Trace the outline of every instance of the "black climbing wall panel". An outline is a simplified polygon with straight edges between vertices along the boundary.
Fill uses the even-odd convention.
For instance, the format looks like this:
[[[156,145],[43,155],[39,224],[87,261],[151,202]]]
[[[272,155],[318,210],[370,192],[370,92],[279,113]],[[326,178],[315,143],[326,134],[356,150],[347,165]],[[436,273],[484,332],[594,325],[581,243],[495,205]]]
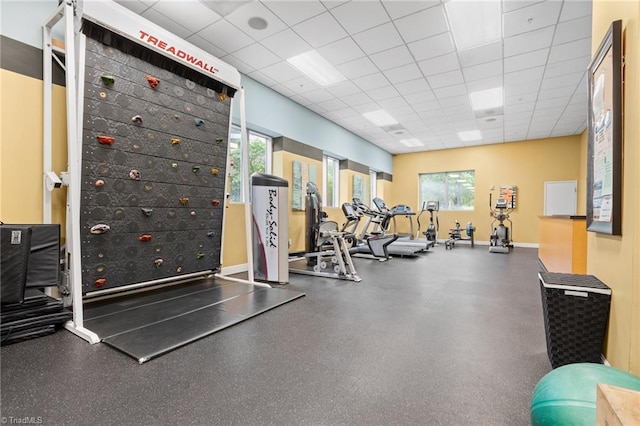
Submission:
[[[82,268],[83,292],[88,292],[215,269],[220,267],[222,220],[224,208],[224,186],[230,111],[230,99],[221,97],[215,92],[169,72],[93,40],[87,39],[84,104],[81,206]],[[108,225],[108,232],[96,233],[96,225]],[[147,76],[160,80],[154,89]]]

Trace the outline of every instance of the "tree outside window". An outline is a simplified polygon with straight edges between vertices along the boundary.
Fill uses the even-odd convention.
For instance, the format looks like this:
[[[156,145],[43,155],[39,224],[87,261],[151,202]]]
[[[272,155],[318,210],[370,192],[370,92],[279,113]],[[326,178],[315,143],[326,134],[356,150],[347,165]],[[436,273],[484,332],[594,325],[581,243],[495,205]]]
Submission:
[[[419,178],[420,180],[420,205],[428,201],[438,201],[440,210],[449,210],[453,211],[466,210],[473,210],[475,202],[475,171],[461,171],[421,174]]]

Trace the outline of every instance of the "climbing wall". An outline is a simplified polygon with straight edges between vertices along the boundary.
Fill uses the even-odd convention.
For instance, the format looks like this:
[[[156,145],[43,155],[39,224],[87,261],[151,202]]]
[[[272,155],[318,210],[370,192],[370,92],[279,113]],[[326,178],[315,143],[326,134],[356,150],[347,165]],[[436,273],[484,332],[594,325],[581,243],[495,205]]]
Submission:
[[[87,39],[84,104],[81,207],[82,263],[83,293],[220,268],[220,258],[226,158],[230,113],[230,99],[181,77],[93,40]]]

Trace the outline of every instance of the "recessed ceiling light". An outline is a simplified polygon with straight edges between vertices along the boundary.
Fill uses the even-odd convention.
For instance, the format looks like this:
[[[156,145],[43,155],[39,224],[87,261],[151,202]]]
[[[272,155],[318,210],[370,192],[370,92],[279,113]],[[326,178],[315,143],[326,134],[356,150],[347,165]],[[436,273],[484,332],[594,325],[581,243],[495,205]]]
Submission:
[[[346,77],[325,59],[315,50],[312,50],[287,59],[287,62],[308,77],[322,86],[328,86],[346,80]]]
[[[473,109],[477,111],[486,109],[502,107],[503,103],[503,87],[498,87],[494,88],[470,93],[470,98]]]
[[[365,118],[374,124],[378,126],[387,126],[397,124],[399,122],[384,110],[377,110],[369,112],[362,114]]]
[[[458,132],[457,134],[460,140],[464,142],[473,141],[483,139],[479,130],[472,130],[474,131],[470,131]]]
[[[501,5],[501,1],[482,1],[452,0],[444,4],[453,36],[454,40],[458,50],[462,50],[477,46],[483,45],[502,38]]]
[[[268,24],[266,20],[260,17],[253,17],[249,19],[248,24],[250,27],[256,30],[263,30],[267,28]]]
[[[408,147],[417,147],[425,145],[418,139],[416,138],[410,138],[408,139],[401,139],[399,142],[403,144]]]

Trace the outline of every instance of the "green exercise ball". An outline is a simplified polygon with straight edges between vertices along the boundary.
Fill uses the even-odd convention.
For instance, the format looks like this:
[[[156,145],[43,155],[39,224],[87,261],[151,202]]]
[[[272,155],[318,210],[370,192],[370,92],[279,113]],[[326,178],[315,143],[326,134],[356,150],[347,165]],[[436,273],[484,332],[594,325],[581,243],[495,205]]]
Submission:
[[[577,425],[595,425],[596,419],[596,404],[597,384],[602,383],[638,391],[640,391],[640,377],[634,375],[619,369],[599,364],[587,363],[576,363],[562,366],[548,373],[539,381],[534,390],[530,406],[531,422],[533,426],[544,425],[560,425],[564,426]]]

